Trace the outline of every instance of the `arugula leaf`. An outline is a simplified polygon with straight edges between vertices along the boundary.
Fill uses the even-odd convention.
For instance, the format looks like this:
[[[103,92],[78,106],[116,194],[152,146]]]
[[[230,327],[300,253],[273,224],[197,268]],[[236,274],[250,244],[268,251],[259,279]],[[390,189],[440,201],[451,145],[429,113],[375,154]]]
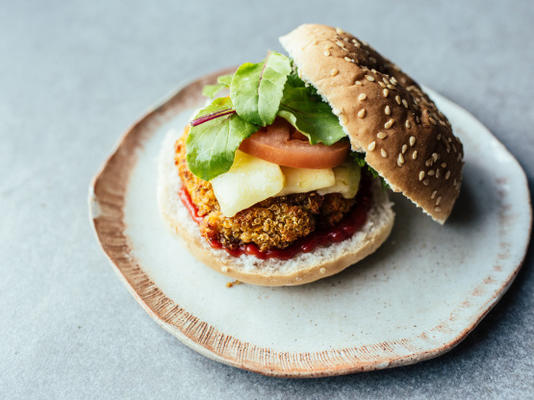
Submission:
[[[229,170],[233,163],[236,151],[242,141],[258,130],[258,127],[242,119],[234,112],[232,102],[228,97],[216,98],[210,105],[202,109],[195,117],[186,142],[186,157],[189,168],[193,174],[204,180],[209,180]]]
[[[202,91],[202,93],[205,97],[214,98],[217,93],[224,88],[229,88],[230,86],[233,75],[231,74],[227,74],[229,75],[223,75],[218,77],[217,80],[217,84],[209,85],[205,85]]]
[[[281,117],[285,119],[308,138],[311,144],[322,143],[330,146],[346,136],[339,122],[338,118],[332,111],[331,107],[318,96],[313,88],[305,86],[305,83],[294,73],[292,73],[286,83],[278,114]]]
[[[352,152],[350,153],[354,161],[362,168],[366,166],[365,155],[364,153],[354,152],[350,151]]]
[[[289,58],[277,52],[270,52],[264,61],[259,63],[245,63],[240,66],[234,74],[232,80],[230,87],[230,96],[234,105],[238,115],[245,120],[256,125],[265,126],[272,124],[278,111],[283,93],[287,77],[291,71],[291,67]]]
[[[390,187],[386,181],[379,175],[377,171],[367,164],[365,160],[365,153],[352,152],[350,153],[354,161],[362,168],[366,168],[366,169],[370,175],[374,178],[378,178],[381,180],[382,186],[385,189],[390,189]]]

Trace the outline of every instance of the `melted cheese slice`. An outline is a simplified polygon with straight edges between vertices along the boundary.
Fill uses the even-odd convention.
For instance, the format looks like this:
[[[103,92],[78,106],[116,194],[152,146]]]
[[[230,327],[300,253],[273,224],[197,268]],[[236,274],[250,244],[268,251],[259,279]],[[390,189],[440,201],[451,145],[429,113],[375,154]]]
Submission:
[[[249,207],[270,197],[315,191],[322,195],[329,193],[340,193],[346,198],[353,198],[358,191],[360,178],[360,169],[357,165],[345,164],[334,168],[320,169],[315,169],[280,167],[276,164],[266,161],[237,150],[235,156],[234,163],[229,171],[211,180],[213,190],[221,209],[222,214],[227,217],[231,217],[240,211]]]
[[[335,183],[331,186],[317,190],[317,194],[324,195],[330,193],[340,193],[344,198],[348,199],[352,198],[357,194],[359,187],[361,176],[361,168],[354,164],[345,163],[334,168],[333,172],[335,176]]]
[[[335,185],[336,181],[334,172],[331,168],[323,169],[292,168],[288,167],[280,167],[286,179],[284,187],[278,194],[278,196],[299,193],[304,193]]]
[[[281,191],[285,182],[285,178],[279,166],[273,163],[260,159],[237,150],[235,156],[234,162],[231,168],[228,172],[222,174],[211,180],[213,190],[221,209],[222,214],[228,217],[234,216],[238,212],[266,199],[275,195]]]

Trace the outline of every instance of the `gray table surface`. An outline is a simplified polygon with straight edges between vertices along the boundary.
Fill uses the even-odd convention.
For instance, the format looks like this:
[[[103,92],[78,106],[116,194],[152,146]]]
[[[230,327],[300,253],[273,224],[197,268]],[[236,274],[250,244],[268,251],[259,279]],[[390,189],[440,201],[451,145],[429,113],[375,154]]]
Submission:
[[[494,310],[464,342],[445,356],[413,366],[356,375],[312,380],[284,380],[260,376],[210,361],[187,348],[155,324],[127,292],[97,245],[87,217],[87,190],[90,180],[125,129],[149,107],[183,82],[229,65],[262,59],[267,49],[280,49],[276,38],[303,22],[318,22],[340,26],[370,42],[419,80],[471,111],[509,148],[527,171],[532,192],[534,173],[534,40],[534,7],[531,1],[504,2],[472,1],[340,2],[329,6],[326,1],[201,2],[94,1],[0,2],[0,254],[0,399],[156,398],[289,399],[416,398],[534,398],[534,261],[532,248],[515,283]]]

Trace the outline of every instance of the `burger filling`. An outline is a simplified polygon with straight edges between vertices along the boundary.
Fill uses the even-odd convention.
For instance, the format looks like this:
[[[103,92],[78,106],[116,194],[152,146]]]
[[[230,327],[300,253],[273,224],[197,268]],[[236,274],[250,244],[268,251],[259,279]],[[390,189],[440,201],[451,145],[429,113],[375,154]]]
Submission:
[[[350,151],[350,145],[338,118],[312,87],[302,81],[290,59],[272,51],[263,62],[242,64],[233,75],[219,76],[217,85],[207,85],[202,93],[213,98],[222,89],[228,89],[229,95],[217,98],[197,113],[184,134],[176,143],[175,161],[181,181],[199,217],[201,234],[207,239],[229,249],[235,249],[245,245],[254,245],[262,252],[286,248],[316,231],[334,227],[358,206],[357,195],[360,186],[361,168],[366,166],[362,157]]]
[[[297,176],[289,177],[294,181],[289,183],[283,173],[279,176],[267,173],[261,174],[263,166],[253,165],[255,160],[251,162],[245,153],[238,154],[236,165],[240,162],[243,170],[257,168],[251,173],[257,176],[258,189],[254,195],[261,196],[262,189],[268,186],[281,188],[276,194],[283,193],[278,196],[272,196],[263,190],[264,199],[234,213],[246,199],[238,193],[248,190],[247,185],[239,180],[239,174],[230,171],[213,184],[197,177],[189,170],[186,160],[185,134],[176,144],[175,162],[181,180],[197,210],[198,215],[203,218],[200,224],[201,233],[206,239],[219,241],[226,248],[237,248],[244,244],[253,243],[262,251],[285,248],[319,228],[326,228],[334,226],[348,213],[355,204],[354,198],[359,184],[359,166],[339,166],[337,184],[334,171],[333,184],[330,179],[322,189],[293,194],[290,186],[297,186],[296,191],[304,190],[308,184],[312,186],[317,183],[307,179],[306,172],[300,181]],[[226,208],[233,211],[225,213],[220,204],[224,204]],[[281,170],[275,163],[265,168],[273,166]],[[343,171],[353,168],[350,174]],[[343,194],[349,194],[350,198],[345,198]],[[214,190],[214,186],[218,189],[217,194]],[[288,194],[283,194],[284,188]],[[335,189],[335,193],[328,192]]]

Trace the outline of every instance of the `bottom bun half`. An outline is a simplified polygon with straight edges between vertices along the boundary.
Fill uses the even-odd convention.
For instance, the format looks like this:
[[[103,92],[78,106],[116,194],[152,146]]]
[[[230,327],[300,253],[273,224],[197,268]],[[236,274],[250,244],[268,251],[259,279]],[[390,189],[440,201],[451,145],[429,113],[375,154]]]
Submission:
[[[199,226],[192,218],[178,196],[181,184],[174,162],[174,143],[181,134],[171,130],[164,141],[159,160],[158,198],[161,214],[176,233],[181,237],[192,254],[204,264],[225,275],[246,283],[267,286],[290,286],[308,283],[333,275],[361,260],[376,251],[389,235],[392,229],[395,216],[387,192],[383,190],[379,181],[375,180],[372,185],[372,206],[368,212],[366,224],[350,238],[341,242],[318,248],[308,253],[300,253],[287,261],[274,258],[263,260],[251,255],[244,254],[238,257],[231,256],[224,249],[215,249],[201,236]]]

